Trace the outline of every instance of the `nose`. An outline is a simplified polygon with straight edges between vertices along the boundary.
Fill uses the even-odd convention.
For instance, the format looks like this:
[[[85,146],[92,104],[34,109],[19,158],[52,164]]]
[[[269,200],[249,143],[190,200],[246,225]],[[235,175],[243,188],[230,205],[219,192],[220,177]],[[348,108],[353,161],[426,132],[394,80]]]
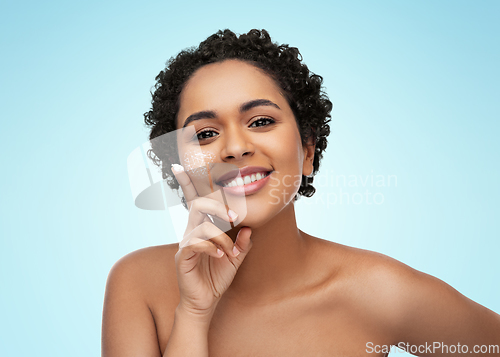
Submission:
[[[221,152],[221,156],[224,161],[236,161],[240,160],[245,156],[249,157],[253,155],[254,151],[254,147],[250,140],[249,141],[248,133],[245,133],[244,128],[236,126],[227,129],[225,135],[224,146]]]

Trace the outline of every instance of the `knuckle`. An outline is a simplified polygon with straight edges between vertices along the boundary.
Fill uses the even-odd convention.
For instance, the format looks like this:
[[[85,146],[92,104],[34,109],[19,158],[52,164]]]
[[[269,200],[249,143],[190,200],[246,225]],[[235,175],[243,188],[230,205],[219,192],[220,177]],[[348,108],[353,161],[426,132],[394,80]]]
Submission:
[[[212,231],[213,227],[213,223],[208,221],[205,221],[201,223],[200,226],[203,231],[206,232]]]
[[[191,202],[191,210],[198,211],[199,211],[201,207],[200,206],[200,199],[196,199]]]
[[[175,255],[175,261],[176,263],[181,259],[184,252],[183,251],[184,248],[181,248]]]

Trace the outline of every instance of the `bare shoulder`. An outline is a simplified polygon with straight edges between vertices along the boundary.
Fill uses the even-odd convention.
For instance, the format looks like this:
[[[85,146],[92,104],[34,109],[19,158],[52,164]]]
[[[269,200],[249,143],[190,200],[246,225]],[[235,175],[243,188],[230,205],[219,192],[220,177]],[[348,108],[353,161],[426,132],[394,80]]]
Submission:
[[[366,323],[371,323],[378,328],[386,328],[388,333],[395,331],[404,324],[403,320],[411,311],[416,309],[419,303],[434,296],[456,296],[460,295],[455,289],[438,279],[415,269],[395,259],[383,254],[368,250],[351,247],[337,243],[318,239],[318,243],[325,255],[331,256],[332,284],[335,288],[337,301],[339,300],[351,311],[360,315]]]
[[[425,290],[446,289],[455,290],[441,280],[417,270],[391,257],[377,252],[351,247],[343,246],[345,257],[341,275],[345,278],[345,283],[349,286],[348,290],[351,294],[352,301],[358,304],[358,307],[363,307],[367,313],[377,321],[384,321],[389,324],[398,324],[400,319],[411,306],[411,300]]]
[[[390,289],[392,284],[397,284],[411,280],[430,276],[410,267],[395,259],[383,254],[368,250],[348,246],[314,237],[310,237],[315,245],[315,256],[324,256],[323,259],[331,261],[330,267],[337,278],[337,282],[343,282],[357,285],[362,284],[363,288],[376,285],[381,288]]]
[[[336,243],[325,241],[320,244],[337,262],[333,282],[337,287],[334,291],[340,295],[345,307],[353,314],[357,314],[366,324],[383,331],[395,341],[403,340],[421,342],[436,336],[446,340],[445,332],[453,327],[455,336],[465,336],[462,341],[469,339],[476,341],[493,341],[495,332],[499,337],[500,329],[500,316],[487,308],[474,302],[443,281],[433,276],[417,270],[399,261],[381,253],[350,247]],[[468,326],[459,328],[455,326]]]
[[[157,317],[154,306],[158,306],[157,299],[163,297],[166,306],[170,307],[175,305],[178,292],[175,273],[175,255],[177,251],[177,244],[172,244],[141,249],[128,254],[116,262],[111,269],[107,279],[103,310],[102,339],[102,356],[147,356],[156,357],[162,355],[158,337]]]
[[[115,282],[127,285],[129,290],[135,290],[143,295],[146,300],[151,299],[157,289],[169,284],[176,285],[175,270],[175,255],[178,250],[178,244],[169,244],[165,245],[149,247],[137,250],[126,255],[117,261],[113,266],[108,277],[108,284]]]
[[[173,258],[178,250],[178,244],[169,244],[165,245],[155,246],[143,248],[132,252],[119,259],[113,266],[111,271],[125,269],[138,269],[139,272],[142,269],[150,267],[153,265],[165,263],[165,258]]]

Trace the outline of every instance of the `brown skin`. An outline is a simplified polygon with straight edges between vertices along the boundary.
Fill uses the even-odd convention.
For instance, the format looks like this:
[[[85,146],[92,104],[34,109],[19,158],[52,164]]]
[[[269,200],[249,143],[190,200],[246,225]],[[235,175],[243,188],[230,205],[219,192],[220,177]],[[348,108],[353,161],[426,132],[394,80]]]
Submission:
[[[109,275],[106,291],[103,320],[103,357],[162,356],[168,347],[166,355],[175,356],[176,343],[183,355],[202,356],[382,356],[386,353],[366,353],[367,343],[375,345],[393,345],[403,341],[415,346],[437,341],[448,345],[467,344],[471,352],[473,345],[500,345],[500,316],[465,297],[443,282],[378,253],[348,247],[307,235],[297,228],[292,197],[299,187],[282,184],[285,177],[311,173],[314,147],[301,145],[300,136],[290,108],[274,82],[257,68],[238,61],[227,61],[202,67],[189,81],[182,94],[178,126],[182,126],[188,116],[202,110],[217,111],[217,119],[204,119],[191,123],[199,130],[211,128],[219,135],[202,145],[202,149],[216,155],[215,162],[228,162],[240,167],[248,165],[271,167],[285,199],[276,204],[271,204],[269,186],[247,197],[248,215],[235,230],[228,232],[230,239],[219,245],[226,253],[220,258],[214,257],[216,246],[208,240],[204,252],[193,251],[195,244],[179,250],[178,244],[147,248],[129,254],[116,263]],[[230,276],[221,296],[203,305],[181,296],[189,281],[177,275],[184,254],[212,263],[224,273],[223,263],[237,263],[237,273]],[[254,99],[269,99],[281,108],[262,106],[241,115],[238,110],[241,104]],[[256,128],[250,124],[260,117],[274,118],[276,124]],[[247,239],[250,232],[246,227],[245,237],[236,239],[239,228],[245,226],[251,227],[251,242]],[[241,252],[237,258],[230,254],[234,241]]]

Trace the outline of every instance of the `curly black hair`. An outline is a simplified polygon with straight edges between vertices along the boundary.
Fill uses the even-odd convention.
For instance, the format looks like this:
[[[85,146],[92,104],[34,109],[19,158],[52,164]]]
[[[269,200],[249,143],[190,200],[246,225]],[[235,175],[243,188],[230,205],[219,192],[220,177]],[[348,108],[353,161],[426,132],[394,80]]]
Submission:
[[[303,144],[307,143],[311,138],[316,147],[313,163],[313,175],[318,172],[320,162],[327,145],[327,137],[330,132],[329,124],[331,116],[332,104],[322,88],[322,77],[309,71],[308,67],[302,63],[302,57],[298,49],[285,44],[280,45],[273,43],[267,31],[252,29],[246,34],[238,35],[227,29],[210,36],[198,46],[181,51],[177,56],[169,59],[164,70],[160,72],[156,78],[155,90],[152,94],[152,109],[144,114],[144,119],[147,126],[151,128],[150,137],[152,148],[147,155],[162,169],[162,175],[172,189],[178,189],[179,185],[171,170],[171,164],[176,162],[176,158],[166,152],[176,152],[176,143],[163,142],[159,136],[177,129],[176,121],[180,103],[180,95],[186,83],[198,69],[205,65],[231,59],[241,60],[251,64],[267,73],[280,87],[294,114]],[[313,177],[303,176],[298,194],[308,197],[314,195],[315,189],[312,185]]]

